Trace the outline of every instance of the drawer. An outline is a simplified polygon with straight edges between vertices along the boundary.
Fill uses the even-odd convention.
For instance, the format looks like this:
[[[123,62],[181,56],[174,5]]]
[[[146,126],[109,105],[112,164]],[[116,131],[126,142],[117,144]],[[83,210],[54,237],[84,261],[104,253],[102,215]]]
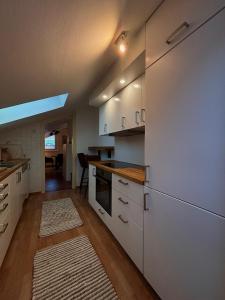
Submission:
[[[6,200],[8,199],[7,197],[4,201],[0,202],[0,223],[4,220],[6,215],[9,214],[9,202]]]
[[[115,207],[113,213],[112,217],[113,227],[113,233],[118,241],[133,261],[141,272],[143,272],[143,230],[134,223],[130,218],[126,218],[125,214],[121,213],[121,212],[118,207]]]
[[[117,175],[113,174],[112,179],[112,188],[123,194],[131,199],[139,205],[143,207],[143,201],[144,189],[143,185],[138,184]]]
[[[146,67],[149,66],[157,60],[168,51],[172,48],[186,36],[192,32],[211,16],[225,6],[224,0],[191,0],[187,1],[173,0],[164,1],[164,2],[148,21],[146,25]]]
[[[9,180],[6,180],[9,178],[6,178],[6,179],[0,182],[0,202],[2,198],[5,194],[9,193]]]
[[[11,224],[9,218],[10,220],[10,215],[8,214],[6,214],[2,220],[0,222],[0,259],[0,267],[3,261],[9,245],[12,235],[12,231]]]
[[[119,214],[122,214],[126,220],[129,220],[136,224],[139,228],[143,229],[143,207],[139,205],[135,202],[121,193],[113,189],[112,190],[112,212],[116,211],[118,215]]]

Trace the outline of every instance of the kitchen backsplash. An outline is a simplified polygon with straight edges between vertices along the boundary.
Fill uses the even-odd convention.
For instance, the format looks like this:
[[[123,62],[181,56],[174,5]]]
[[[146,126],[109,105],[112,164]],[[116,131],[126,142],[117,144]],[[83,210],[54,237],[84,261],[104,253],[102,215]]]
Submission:
[[[115,137],[115,159],[121,161],[138,164],[144,165],[144,134],[139,134],[141,135],[127,136],[119,137]]]

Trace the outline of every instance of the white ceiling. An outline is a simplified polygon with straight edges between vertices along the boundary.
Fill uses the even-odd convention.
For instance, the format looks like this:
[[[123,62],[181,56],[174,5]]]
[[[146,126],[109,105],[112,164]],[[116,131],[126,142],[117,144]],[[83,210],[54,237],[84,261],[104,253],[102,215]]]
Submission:
[[[96,85],[99,78],[112,62],[116,59],[113,42],[120,32],[125,29],[131,31],[135,30],[143,24],[154,8],[158,0],[28,0],[0,0],[0,108],[24,102],[48,97],[66,92],[70,93],[67,108],[85,99],[92,87]]]

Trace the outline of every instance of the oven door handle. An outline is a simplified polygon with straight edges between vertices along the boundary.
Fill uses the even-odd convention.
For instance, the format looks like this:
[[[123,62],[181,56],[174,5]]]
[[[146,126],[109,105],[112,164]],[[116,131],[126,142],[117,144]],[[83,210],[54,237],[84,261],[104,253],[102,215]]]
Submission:
[[[108,181],[105,179],[97,175],[96,176],[95,175],[96,179],[105,183],[110,184],[110,181]]]

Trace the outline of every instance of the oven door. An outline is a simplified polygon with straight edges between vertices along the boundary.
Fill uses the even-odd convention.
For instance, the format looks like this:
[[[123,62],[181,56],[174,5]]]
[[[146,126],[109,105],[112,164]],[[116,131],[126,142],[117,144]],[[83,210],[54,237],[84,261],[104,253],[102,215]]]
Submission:
[[[112,174],[97,168],[96,171],[96,200],[109,215],[111,216],[111,198],[112,190],[111,192],[112,186]]]

